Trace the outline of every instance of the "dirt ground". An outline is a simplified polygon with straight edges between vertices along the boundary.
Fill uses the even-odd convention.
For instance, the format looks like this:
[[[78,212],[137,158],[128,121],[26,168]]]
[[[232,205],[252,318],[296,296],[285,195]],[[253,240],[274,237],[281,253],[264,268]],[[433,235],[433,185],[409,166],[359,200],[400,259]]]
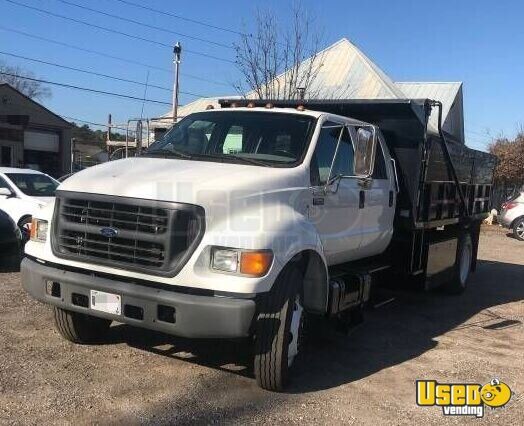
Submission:
[[[464,295],[452,297],[439,293],[400,293],[392,303],[366,313],[366,321],[348,336],[335,333],[323,333],[297,367],[295,378],[287,392],[278,394],[261,390],[256,385],[242,344],[218,342],[192,342],[115,324],[106,343],[98,346],[77,346],[62,340],[54,329],[50,309],[31,299],[21,290],[19,273],[0,273],[0,424],[68,423],[129,424],[299,423],[400,424],[485,423],[524,425],[524,243],[509,237],[497,226],[482,232],[478,269],[470,281],[470,287]],[[506,408],[487,411],[483,420],[457,417],[446,418],[438,407],[418,407],[415,402],[415,379],[434,379],[440,382],[486,383],[496,376],[507,383],[515,393]]]

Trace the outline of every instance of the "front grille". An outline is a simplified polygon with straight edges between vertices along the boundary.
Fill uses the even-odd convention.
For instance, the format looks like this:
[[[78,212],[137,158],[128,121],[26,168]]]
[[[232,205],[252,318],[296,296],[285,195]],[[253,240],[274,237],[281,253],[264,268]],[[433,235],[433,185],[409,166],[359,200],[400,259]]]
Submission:
[[[57,193],[52,240],[52,244],[55,254],[60,257],[161,275],[173,275],[183,266],[196,247],[204,231],[204,213],[202,208],[193,205],[97,195],[62,192]]]

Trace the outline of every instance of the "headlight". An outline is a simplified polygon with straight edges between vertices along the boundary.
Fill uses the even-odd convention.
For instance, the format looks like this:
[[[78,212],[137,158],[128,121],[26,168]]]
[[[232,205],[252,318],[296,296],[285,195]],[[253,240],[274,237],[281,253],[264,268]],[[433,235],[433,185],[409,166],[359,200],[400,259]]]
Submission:
[[[246,251],[238,249],[224,248],[218,248],[214,247],[212,251],[211,267],[216,270],[233,273],[238,273],[251,276],[258,277],[265,275],[268,271],[271,265],[273,258],[273,254],[270,250],[250,251]]]
[[[32,218],[32,224],[31,222],[30,240],[40,242],[45,242],[47,237],[48,225],[48,221],[39,219]]]
[[[214,249],[212,257],[212,265],[213,269],[229,272],[237,272],[238,268],[239,258],[239,252],[234,250],[222,249]]]

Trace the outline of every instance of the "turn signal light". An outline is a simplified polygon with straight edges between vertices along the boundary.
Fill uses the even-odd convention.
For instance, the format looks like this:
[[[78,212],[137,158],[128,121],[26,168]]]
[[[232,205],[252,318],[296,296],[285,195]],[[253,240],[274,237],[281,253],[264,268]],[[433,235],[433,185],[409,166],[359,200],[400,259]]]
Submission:
[[[250,275],[257,276],[261,276],[265,275],[268,271],[271,265],[273,258],[272,252],[268,251],[262,251],[258,252],[241,252],[240,273]]]

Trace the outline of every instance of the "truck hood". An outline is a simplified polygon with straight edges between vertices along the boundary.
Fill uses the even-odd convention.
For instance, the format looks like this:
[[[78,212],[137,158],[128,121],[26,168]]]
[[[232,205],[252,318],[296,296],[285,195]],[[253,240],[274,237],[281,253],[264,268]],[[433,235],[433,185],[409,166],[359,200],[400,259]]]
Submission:
[[[59,186],[58,190],[111,195],[165,201],[171,201],[204,205],[224,197],[238,196],[242,197],[269,192],[279,192],[305,185],[304,174],[300,167],[294,168],[282,168],[262,167],[250,165],[176,159],[142,158],[131,158],[109,162],[83,170],[70,177]]]

